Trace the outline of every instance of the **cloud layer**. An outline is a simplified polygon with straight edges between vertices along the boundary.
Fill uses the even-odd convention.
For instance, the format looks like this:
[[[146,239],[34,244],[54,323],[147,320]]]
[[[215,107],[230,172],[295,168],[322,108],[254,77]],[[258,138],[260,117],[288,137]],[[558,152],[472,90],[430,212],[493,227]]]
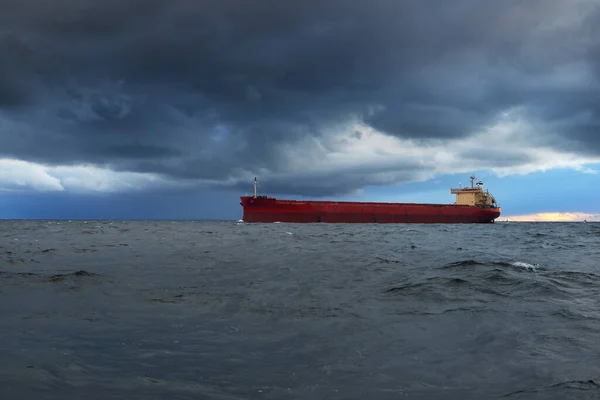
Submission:
[[[138,0],[57,0],[51,3],[34,0],[4,0],[0,6],[0,157],[6,158],[2,171],[18,166],[52,172],[58,181],[29,179],[31,188],[86,189],[85,180],[69,179],[77,171],[103,171],[107,190],[185,185],[247,186],[256,175],[269,191],[311,195],[345,194],[368,184],[390,184],[430,178],[436,174],[490,169],[502,174],[521,173],[563,166],[582,168],[587,163],[600,161],[600,8],[596,0],[549,0],[482,2],[473,0],[404,2],[398,1],[262,1],[251,5],[246,1]],[[55,168],[62,168],[63,176],[57,177]]]

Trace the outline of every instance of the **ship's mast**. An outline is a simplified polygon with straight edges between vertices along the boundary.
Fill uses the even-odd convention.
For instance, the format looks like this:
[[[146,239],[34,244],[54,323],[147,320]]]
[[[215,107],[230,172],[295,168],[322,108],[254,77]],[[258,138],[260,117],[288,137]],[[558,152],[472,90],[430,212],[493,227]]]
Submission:
[[[254,183],[254,198],[257,198],[257,180],[255,176]]]
[[[474,175],[472,175],[470,176],[471,184],[471,188],[474,188],[474,182],[476,178]]]

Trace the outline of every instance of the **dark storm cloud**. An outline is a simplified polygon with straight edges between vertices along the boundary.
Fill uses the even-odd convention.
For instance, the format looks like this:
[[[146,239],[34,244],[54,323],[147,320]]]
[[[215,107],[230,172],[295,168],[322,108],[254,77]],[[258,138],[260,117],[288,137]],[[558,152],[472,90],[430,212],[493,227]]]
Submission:
[[[526,113],[544,123],[547,142],[589,154],[599,154],[599,13],[592,3],[549,0],[486,2],[471,0],[453,1],[314,1],[90,0],[5,0],[0,3],[0,115],[9,127],[0,127],[3,154],[27,160],[65,164],[91,162],[139,172],[159,172],[182,178],[223,179],[255,174],[262,169],[283,175],[302,175],[302,171],[288,171],[288,156],[280,146],[305,151],[327,151],[326,131],[351,116],[362,116],[366,123],[389,135],[426,140],[464,138],[487,126],[499,112],[511,107],[524,107]],[[377,172],[386,172],[386,167],[369,175],[349,173],[323,188],[310,180],[293,184],[305,193],[340,193],[377,180]],[[526,161],[526,156],[497,152],[492,155],[502,166]],[[589,71],[589,86],[567,79],[570,75]],[[295,190],[282,180],[272,179],[273,190]],[[314,137],[318,145],[308,150],[302,148],[305,137]],[[562,82],[553,75],[563,67]],[[402,178],[404,165],[395,170]]]

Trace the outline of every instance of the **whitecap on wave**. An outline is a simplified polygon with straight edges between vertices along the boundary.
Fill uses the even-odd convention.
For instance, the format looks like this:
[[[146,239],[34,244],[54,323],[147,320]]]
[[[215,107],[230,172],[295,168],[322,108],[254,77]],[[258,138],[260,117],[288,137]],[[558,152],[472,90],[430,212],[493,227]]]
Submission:
[[[523,268],[527,270],[531,270],[536,271],[539,266],[539,264],[532,264],[520,261],[516,261],[511,263],[512,266],[517,267]]]

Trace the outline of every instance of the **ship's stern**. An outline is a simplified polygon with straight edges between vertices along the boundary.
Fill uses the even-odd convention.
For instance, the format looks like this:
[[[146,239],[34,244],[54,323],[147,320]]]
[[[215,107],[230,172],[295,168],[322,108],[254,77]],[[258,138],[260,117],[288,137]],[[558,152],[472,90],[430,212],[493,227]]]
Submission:
[[[499,207],[494,207],[496,208],[491,208],[487,210],[486,216],[489,220],[490,223],[494,223],[496,219],[500,217],[501,213],[501,208]]]

